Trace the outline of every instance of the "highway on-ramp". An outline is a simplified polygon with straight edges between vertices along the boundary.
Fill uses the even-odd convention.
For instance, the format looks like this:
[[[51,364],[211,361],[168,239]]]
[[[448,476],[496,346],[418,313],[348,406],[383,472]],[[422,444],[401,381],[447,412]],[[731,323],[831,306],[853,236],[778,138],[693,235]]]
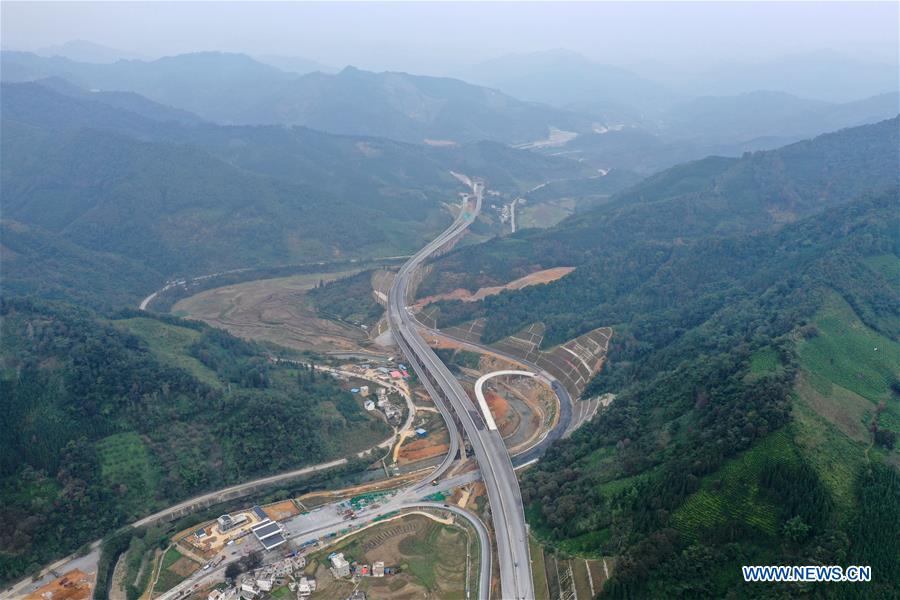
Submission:
[[[408,296],[411,289],[411,277],[425,260],[461,235],[480,211],[484,189],[482,182],[474,182],[473,187],[476,205],[473,211],[462,210],[459,216],[447,230],[417,253],[403,265],[395,278],[389,293],[388,316],[392,334],[447,421],[452,447],[459,447],[458,433],[454,423],[461,425],[472,448],[487,490],[497,548],[502,599],[506,600],[534,598],[528,539],[520,490],[510,456],[498,431],[490,430],[462,387],[417,331],[416,323],[407,306]],[[432,477],[436,477],[443,473],[455,457],[453,451]]]
[[[510,456],[498,431],[486,427],[485,420],[458,382],[416,331],[417,323],[406,306],[411,277],[425,260],[460,236],[480,212],[484,192],[483,183],[472,183],[476,204],[473,211],[464,208],[451,226],[402,266],[389,293],[388,314],[392,334],[446,421],[450,437],[449,451],[437,468],[419,483],[398,492],[394,499],[365,517],[373,518],[391,511],[419,507],[442,508],[467,519],[477,531],[481,548],[478,598],[489,598],[492,567],[492,552],[487,530],[475,515],[452,506],[423,502],[422,496],[469,482],[481,475],[487,489],[497,547],[502,599],[534,598],[528,541],[520,492]],[[134,523],[139,526],[172,519],[206,505],[242,496],[262,486],[344,464],[346,459],[337,460],[233,486],[182,502]],[[441,478],[462,451],[458,427],[465,431],[481,472],[471,472],[441,480],[434,488],[431,481]],[[179,598],[184,592],[211,577],[235,558],[230,557],[225,562],[207,571],[202,571],[164,594],[162,598]],[[564,415],[572,404],[561,385],[534,366],[539,375],[547,377],[560,399],[561,411]],[[1,593],[0,598],[14,598],[27,587],[34,587],[34,582],[23,580]],[[332,528],[336,531],[346,527],[346,522],[324,524],[301,534],[321,536]],[[43,570],[42,575],[49,576],[53,569],[73,566],[78,559],[71,555]],[[530,457],[540,455],[554,434],[524,453]],[[90,562],[95,563],[99,548],[99,540],[91,546]],[[515,463],[521,465],[526,457],[519,454]]]
[[[474,528],[479,540],[479,578],[477,599],[482,600],[489,600],[492,571],[491,548],[489,535],[485,526],[476,515],[465,509],[454,505],[422,500],[407,499],[407,493],[401,493],[376,508],[364,508],[359,511],[359,518],[375,524],[377,518],[408,512],[415,509],[435,509],[452,513],[465,520]],[[167,591],[155,597],[154,600],[181,600],[198,588],[223,580],[225,570],[229,564],[236,562],[242,558],[242,554],[227,556],[214,567],[196,572],[191,576]],[[329,536],[334,536],[347,529],[347,522],[336,513],[332,518],[323,520],[319,526],[290,533],[290,539],[299,544]]]

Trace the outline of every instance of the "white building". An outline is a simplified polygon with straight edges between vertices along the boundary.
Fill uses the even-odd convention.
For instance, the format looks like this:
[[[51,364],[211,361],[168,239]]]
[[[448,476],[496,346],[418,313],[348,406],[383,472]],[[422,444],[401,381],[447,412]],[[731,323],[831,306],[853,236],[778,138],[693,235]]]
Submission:
[[[247,516],[243,513],[233,517],[227,514],[218,517],[217,522],[219,531],[223,533],[228,531],[241,524],[247,521]]]
[[[309,596],[311,593],[316,591],[316,580],[313,578],[301,577],[297,586],[297,593],[300,598]]]
[[[343,553],[336,553],[330,557],[332,564],[332,572],[336,578],[350,577],[350,567],[349,563],[344,557]]]
[[[254,598],[259,594],[259,590],[254,583],[250,582],[246,582],[241,584],[241,598]]]
[[[372,566],[372,571],[371,573],[373,577],[384,577],[384,561],[375,561]]]

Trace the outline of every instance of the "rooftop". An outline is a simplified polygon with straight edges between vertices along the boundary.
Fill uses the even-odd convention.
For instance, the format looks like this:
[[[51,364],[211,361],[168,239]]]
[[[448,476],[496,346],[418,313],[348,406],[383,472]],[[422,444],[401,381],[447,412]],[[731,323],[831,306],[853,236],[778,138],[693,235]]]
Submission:
[[[252,530],[256,537],[261,540],[267,537],[281,532],[281,528],[277,523],[269,521],[269,522],[255,526]]]

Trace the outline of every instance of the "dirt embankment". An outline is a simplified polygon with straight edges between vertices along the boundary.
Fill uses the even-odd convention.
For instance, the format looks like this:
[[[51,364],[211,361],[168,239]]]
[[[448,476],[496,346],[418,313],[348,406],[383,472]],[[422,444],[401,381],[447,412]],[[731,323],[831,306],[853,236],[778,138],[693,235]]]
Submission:
[[[433,302],[441,300],[460,300],[468,302],[481,300],[485,297],[498,294],[504,290],[515,290],[533,285],[544,284],[557,280],[574,270],[574,267],[556,267],[535,272],[510,282],[502,286],[496,286],[484,287],[472,293],[465,289],[460,288],[451,292],[425,297],[416,302],[415,308],[420,309]]]

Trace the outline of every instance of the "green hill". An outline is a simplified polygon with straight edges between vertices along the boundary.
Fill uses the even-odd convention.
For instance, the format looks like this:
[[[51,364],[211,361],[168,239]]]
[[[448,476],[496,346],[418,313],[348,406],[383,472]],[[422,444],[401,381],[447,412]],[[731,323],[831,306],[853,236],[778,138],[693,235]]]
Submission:
[[[101,307],[144,296],[172,276],[199,275],[228,269],[401,254],[417,249],[452,219],[445,207],[464,189],[450,171],[478,173],[513,193],[551,178],[578,177],[584,170],[570,161],[550,159],[487,142],[456,148],[424,148],[380,139],[340,137],[300,128],[266,127],[224,127],[203,123],[160,122],[146,115],[166,118],[146,109],[141,115],[110,104],[106,95],[62,94],[42,83],[3,84],[3,114],[2,162],[4,219],[20,223],[16,244],[29,246],[29,252],[3,255],[4,267],[14,274],[13,292],[34,291],[49,297],[76,297]],[[94,257],[97,274],[81,279],[66,275],[66,265],[83,272]],[[37,261],[49,258],[48,269],[36,269]],[[38,238],[57,247],[54,251],[35,242]],[[121,270],[119,283],[109,276]]]
[[[800,221],[774,233],[691,244],[661,257],[637,286],[616,294],[614,285],[626,275],[606,268],[608,299],[597,307],[616,331],[607,366],[585,393],[613,392],[618,395],[609,409],[566,441],[557,445],[524,477],[523,492],[535,529],[551,543],[577,553],[622,556],[604,597],[652,597],[676,589],[695,597],[720,597],[731,589],[741,597],[755,597],[764,590],[740,588],[740,564],[877,564],[879,574],[873,588],[883,594],[898,584],[895,572],[899,451],[895,447],[900,425],[897,310],[895,281],[866,266],[873,259],[896,258],[896,189]],[[574,281],[563,293],[573,310],[578,306]],[[647,256],[634,252],[625,263],[635,264]],[[874,521],[884,524],[879,528],[859,525]]]
[[[14,297],[34,295],[53,300],[67,299],[79,304],[107,309],[112,307],[133,306],[140,300],[143,290],[153,290],[164,278],[162,274],[138,262],[113,254],[93,251],[68,241],[53,233],[15,221],[0,220],[0,237],[2,241],[0,260],[3,276],[2,294],[6,297]]]
[[[391,433],[381,421],[371,419],[349,392],[343,391],[331,380],[305,370],[271,365],[261,348],[199,323],[169,318],[159,319],[135,313],[108,319],[67,305],[8,299],[0,304],[0,325],[4,342],[0,354],[0,403],[5,423],[0,434],[0,514],[6,526],[0,536],[0,580],[7,581],[149,513],[200,492],[360,451],[381,441]]]
[[[505,280],[539,267],[574,264],[577,270],[555,282],[491,296],[480,302],[438,302],[440,325],[486,317],[482,339],[492,342],[538,320],[546,326],[543,345],[551,347],[601,325],[614,329],[607,364],[584,394],[615,393],[613,404],[569,439],[556,444],[523,478],[522,490],[532,528],[547,544],[579,556],[618,556],[616,572],[602,597],[789,597],[811,592],[808,588],[743,586],[739,572],[742,564],[871,564],[879,575],[867,590],[815,588],[824,597],[889,597],[900,583],[896,576],[900,452],[895,441],[900,431],[898,256],[897,119],[825,136],[771,152],[685,164],[639,183],[604,205],[577,215],[546,231],[532,231],[455,251],[436,261],[435,272],[420,292]]]
[[[715,157],[680,165],[647,179],[615,195],[610,202],[575,215],[549,230],[523,232],[473,248],[462,248],[439,259],[419,290],[422,296],[464,287],[473,291],[479,287],[504,283],[540,268],[586,264],[594,260],[611,260],[635,245],[655,241],[668,243],[712,236],[725,236],[773,229],[848,201],[868,190],[879,190],[898,185],[896,165],[900,162],[900,121],[896,119],[840,131],[775,150],[748,154],[739,159]]]

